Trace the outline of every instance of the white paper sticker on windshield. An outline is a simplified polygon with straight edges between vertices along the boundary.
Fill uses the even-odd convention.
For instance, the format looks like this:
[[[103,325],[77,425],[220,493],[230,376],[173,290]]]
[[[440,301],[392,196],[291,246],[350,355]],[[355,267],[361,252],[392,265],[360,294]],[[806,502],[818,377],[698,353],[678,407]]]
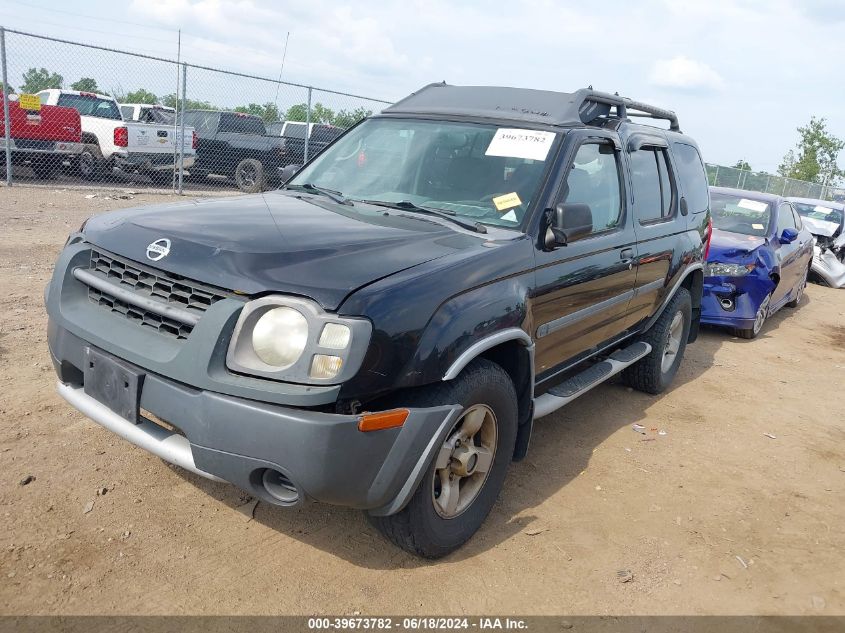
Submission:
[[[818,205],[814,207],[814,211],[822,213],[827,214],[833,211],[833,209],[831,208],[820,205]]]
[[[765,228],[763,224],[756,223],[752,223],[752,228],[756,230],[762,230]]]
[[[552,132],[517,129],[499,128],[484,154],[490,156],[509,157],[544,161],[556,135]]]
[[[768,206],[767,203],[762,202],[754,200],[742,199],[737,205],[738,207],[754,211],[760,212],[764,212]]]

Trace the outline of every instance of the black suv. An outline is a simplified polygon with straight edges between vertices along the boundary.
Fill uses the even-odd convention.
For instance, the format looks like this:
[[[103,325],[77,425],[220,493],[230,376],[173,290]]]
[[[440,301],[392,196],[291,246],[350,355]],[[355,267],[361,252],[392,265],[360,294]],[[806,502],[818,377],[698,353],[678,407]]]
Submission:
[[[190,169],[191,177],[203,177],[213,174],[227,177],[233,180],[239,189],[247,193],[255,193],[279,187],[280,181],[280,168],[288,164],[285,160],[285,141],[281,138],[267,135],[264,121],[259,117],[239,112],[204,110],[188,110],[185,114],[186,124],[195,128],[198,141],[196,161]]]
[[[480,527],[500,492],[509,462],[525,457],[533,423],[619,372],[633,388],[656,395],[671,383],[687,346],[698,334],[704,260],[710,237],[709,196],[703,165],[694,141],[680,132],[673,112],[587,89],[570,94],[494,87],[461,87],[429,85],[348,131],[276,193],[127,210],[92,218],[67,242],[47,291],[50,348],[64,398],[95,421],[166,460],[211,479],[229,481],[267,502],[289,507],[309,499],[366,510],[375,526],[397,545],[422,556],[439,557],[456,549]],[[669,130],[632,123],[634,115],[664,120]]]

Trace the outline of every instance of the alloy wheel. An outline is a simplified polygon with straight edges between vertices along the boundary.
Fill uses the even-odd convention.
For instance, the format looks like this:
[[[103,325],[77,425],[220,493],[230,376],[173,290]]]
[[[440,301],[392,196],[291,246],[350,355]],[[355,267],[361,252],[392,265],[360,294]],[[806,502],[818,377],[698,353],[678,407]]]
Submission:
[[[477,497],[482,489],[492,466],[495,455],[498,431],[496,415],[487,405],[478,404],[469,407],[455,425],[438,453],[432,484],[432,500],[435,510],[442,518],[449,519],[456,517],[465,511]]]
[[[666,343],[661,364],[661,371],[664,373],[670,369],[676,358],[681,345],[684,327],[684,319],[682,311],[678,311],[673,318],[670,324]]]

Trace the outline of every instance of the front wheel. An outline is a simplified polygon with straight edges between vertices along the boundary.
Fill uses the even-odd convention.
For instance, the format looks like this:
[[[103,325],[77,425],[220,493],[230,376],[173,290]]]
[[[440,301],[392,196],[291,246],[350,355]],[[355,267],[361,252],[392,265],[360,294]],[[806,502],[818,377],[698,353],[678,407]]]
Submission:
[[[797,308],[802,300],[804,291],[808,280],[809,272],[809,267],[804,273],[802,278],[799,283],[799,285],[796,289],[796,294],[794,299],[786,304],[789,308]]]
[[[623,380],[634,389],[652,394],[662,393],[672,382],[682,360],[689,335],[692,310],[691,298],[688,289],[681,287],[652,326],[640,339],[650,344],[652,349],[650,353],[623,371]]]
[[[757,337],[762,330],[764,324],[769,315],[769,308],[772,294],[770,292],[761,303],[755,315],[755,320],[752,327],[743,329],[735,328],[733,332],[735,336],[746,339],[753,339]]]
[[[477,531],[491,510],[501,490],[513,453],[517,428],[517,395],[509,375],[499,365],[484,359],[478,359],[469,365],[458,378],[424,393],[415,406],[434,406],[457,403],[463,407],[460,417],[453,425],[429,466],[415,493],[404,509],[391,516],[369,516],[371,523],[389,540],[406,551],[427,558],[440,558],[459,548]]]

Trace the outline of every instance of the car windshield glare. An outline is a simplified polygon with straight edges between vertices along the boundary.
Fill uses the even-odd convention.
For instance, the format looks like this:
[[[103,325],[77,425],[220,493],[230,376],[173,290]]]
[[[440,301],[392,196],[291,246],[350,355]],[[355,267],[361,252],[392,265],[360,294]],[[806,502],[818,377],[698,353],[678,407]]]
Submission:
[[[711,206],[712,220],[714,228],[725,231],[747,235],[764,237],[768,235],[771,218],[771,205],[765,202],[734,195],[712,192],[711,197]]]
[[[558,134],[551,132],[503,128],[494,125],[440,121],[376,118],[360,124],[318,156],[290,182],[291,186],[308,184],[338,192],[353,200],[413,204],[485,224],[511,228],[519,226],[539,191]]]

